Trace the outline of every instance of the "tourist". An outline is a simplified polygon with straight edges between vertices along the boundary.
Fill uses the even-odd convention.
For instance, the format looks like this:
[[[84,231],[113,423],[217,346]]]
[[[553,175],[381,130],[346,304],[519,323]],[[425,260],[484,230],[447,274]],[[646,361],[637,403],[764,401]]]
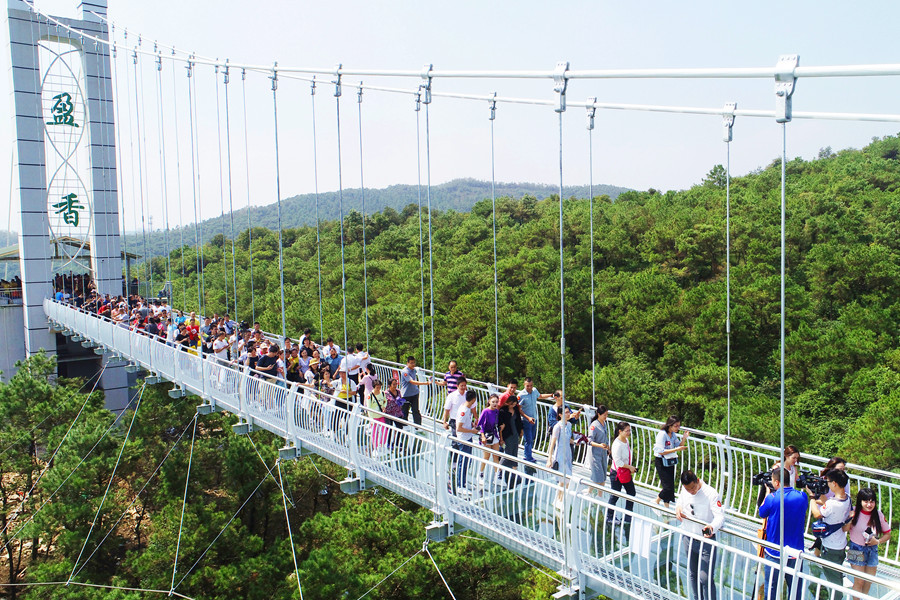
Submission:
[[[842,527],[850,521],[851,503],[849,496],[845,490],[848,478],[845,472],[840,469],[832,469],[824,475],[831,493],[831,498],[824,495],[817,497],[811,497],[809,506],[813,519],[821,519],[826,526],[825,534],[817,538],[813,548],[818,547],[818,556],[822,559],[839,565],[843,563],[846,557],[847,534]],[[843,574],[839,571],[827,568],[822,568],[818,565],[809,565],[812,573],[818,575],[824,571],[824,578],[837,586],[841,586],[843,581]],[[835,592],[832,600],[843,600],[843,593]]]
[[[596,407],[594,419],[589,427],[588,440],[591,450],[591,481],[598,485],[602,485],[606,482],[608,467],[608,454],[610,449],[609,440],[609,434],[607,422],[609,412],[607,407],[601,404]],[[603,492],[598,490],[599,495]]]
[[[678,435],[681,425],[681,419],[676,416],[670,416],[657,434],[654,447],[654,459],[655,467],[661,482],[661,489],[655,500],[656,504],[663,502],[667,509],[670,503],[675,501],[675,470],[678,459],[677,454],[687,448],[685,444],[690,432],[685,433],[683,437]]]
[[[416,358],[410,355],[407,359],[407,366],[400,373],[399,379],[400,391],[404,401],[402,406],[404,415],[404,419],[408,420],[410,410],[413,414],[413,420],[416,425],[421,425],[422,419],[419,406],[419,386],[429,385],[430,381],[420,381],[416,380]]]
[[[774,491],[765,498],[758,510],[759,516],[765,519],[765,539],[774,544],[779,546],[783,543],[786,552],[785,563],[789,569],[795,569],[799,555],[804,550],[804,533],[808,503],[807,495],[801,491],[794,489],[791,483],[791,475],[787,468],[776,468],[772,470],[771,485]],[[781,556],[779,550],[765,547],[764,556],[768,564],[765,568],[765,584],[767,591],[767,600],[780,600],[778,589]],[[804,586],[799,579],[794,587],[794,576],[787,570],[783,576],[785,590],[793,600],[798,600],[804,595]],[[781,536],[781,511],[782,497],[784,508],[784,537]],[[787,451],[784,457],[790,457]],[[789,592],[792,588],[793,594]]]
[[[533,456],[533,449],[536,433],[538,411],[537,410],[537,401],[552,398],[552,394],[540,394],[538,390],[534,387],[532,377],[526,377],[524,380],[524,389],[518,393],[520,408],[523,414],[524,419],[523,424],[524,435],[523,439],[524,447],[524,460],[532,463],[536,462]]]
[[[725,511],[716,490],[698,478],[694,472],[685,469],[681,474],[682,489],[677,499],[675,512],[683,530],[694,535],[685,537],[688,554],[688,577],[692,600],[717,600],[717,591],[714,578],[716,557],[716,547],[703,539],[716,540],[716,534],[725,523]]]
[[[878,500],[876,492],[871,488],[864,488],[859,490],[856,497],[856,504],[851,521],[844,526],[844,530],[849,532],[849,547],[847,553],[847,561],[854,570],[862,572],[872,576],[876,574],[879,561],[878,549],[881,544],[887,543],[891,536],[890,524],[878,506]],[[853,590],[865,594],[869,593],[871,582],[854,576]]]
[[[628,496],[636,496],[636,490],[634,482],[634,476],[636,469],[633,464],[633,456],[630,438],[632,432],[630,424],[624,421],[619,421],[616,426],[616,436],[612,444],[611,453],[614,475],[611,479],[612,490],[619,492],[624,488]],[[633,501],[626,499],[625,510],[630,513],[633,509]],[[616,495],[612,495],[609,501],[610,506],[615,506],[620,498]],[[607,523],[613,522],[613,512],[611,508],[607,513]],[[625,514],[624,523],[631,523],[631,514]],[[614,520],[618,523],[623,520],[617,515]]]
[[[496,394],[490,396],[487,409],[482,412],[478,420],[477,428],[480,433],[480,439],[481,445],[492,452],[484,451],[484,462],[482,462],[480,467],[479,478],[483,480],[484,476],[485,467],[488,461],[495,463],[499,463],[499,453],[500,435],[498,430],[499,416],[499,399]],[[496,478],[500,479],[499,471]]]

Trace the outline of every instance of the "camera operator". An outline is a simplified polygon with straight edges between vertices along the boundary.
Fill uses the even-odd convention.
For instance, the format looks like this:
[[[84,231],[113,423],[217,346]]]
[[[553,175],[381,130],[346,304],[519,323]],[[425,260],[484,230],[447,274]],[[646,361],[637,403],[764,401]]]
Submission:
[[[712,540],[716,540],[716,533],[724,524],[725,512],[716,490],[700,480],[694,472],[686,470],[681,473],[682,490],[677,498],[675,510],[677,519],[682,522],[683,530]],[[688,573],[691,596],[694,600],[716,600],[717,596],[714,575],[716,555],[714,545],[706,543],[701,539],[688,537]]]
[[[789,568],[796,568],[797,559],[804,547],[804,532],[808,502],[808,498],[804,492],[795,489],[790,485],[791,475],[787,469],[777,468],[772,471],[771,481],[772,491],[758,508],[759,516],[766,519],[766,540],[775,544],[783,543],[787,553],[785,565]],[[765,568],[765,580],[768,591],[767,600],[781,599],[778,593],[778,585],[780,565],[780,550],[765,547],[765,558],[774,564]],[[785,590],[790,590],[795,576],[785,572],[784,579]],[[782,496],[784,505],[784,538],[780,537],[781,503]],[[802,584],[798,581],[793,594],[788,597],[799,600],[802,594]]]
[[[845,490],[848,478],[845,472],[840,469],[832,469],[824,474],[833,497],[823,495],[818,497],[814,494],[810,501],[809,507],[814,519],[822,519],[832,532],[820,538],[821,542],[820,558],[838,564],[842,564],[846,556],[847,535],[842,529],[843,525],[850,520],[851,502]],[[825,568],[820,570],[817,564],[815,570],[824,571],[824,578],[828,581],[837,585],[842,585],[843,575],[837,570]],[[843,600],[843,594],[836,592],[833,600]]]

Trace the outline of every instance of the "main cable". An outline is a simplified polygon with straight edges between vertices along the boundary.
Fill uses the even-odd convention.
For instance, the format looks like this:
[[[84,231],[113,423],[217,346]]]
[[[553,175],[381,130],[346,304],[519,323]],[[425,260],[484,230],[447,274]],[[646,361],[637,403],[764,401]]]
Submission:
[[[422,361],[424,363],[426,355],[426,332],[425,309],[424,282],[424,244],[422,218],[422,196],[421,191],[422,187],[421,176],[421,151],[420,147],[421,143],[420,123],[421,105],[421,90],[416,94],[416,102],[415,106],[416,116],[417,180],[417,195],[419,238],[420,272],[421,318]]]
[[[345,352],[349,352],[347,330],[346,289],[345,254],[343,208],[343,200],[341,144],[340,109],[341,86],[340,75],[335,82],[335,90],[334,94],[336,109],[336,131],[338,156],[337,167],[339,194],[339,210],[340,232],[341,260],[341,283],[343,315],[344,348]]]
[[[223,269],[223,278],[225,298],[224,308],[223,312],[227,312],[229,304],[228,297],[227,258],[226,244],[225,243],[226,238],[224,204],[224,184],[223,179],[224,175],[222,147],[221,120],[220,115],[219,75],[219,68],[217,65],[214,72],[216,103],[216,124],[219,170],[221,223],[222,239]]]
[[[496,112],[496,103],[492,102],[490,108],[491,176],[492,225],[493,257],[494,299],[495,343],[495,383],[500,386],[499,338],[498,307],[498,284],[497,261],[497,241],[496,208],[495,183],[496,179],[495,172],[495,142],[494,127]]]
[[[168,301],[172,299],[169,290],[171,279],[171,261],[168,236],[169,228],[168,190],[165,145],[164,106],[162,88],[162,59],[160,54],[157,58],[157,76],[156,81],[158,113],[158,134],[160,150],[160,165],[162,189],[164,224],[164,244],[166,260],[166,279],[164,287]]]
[[[182,303],[181,301],[182,312],[187,311],[186,294],[186,284],[184,254],[185,245],[184,240],[184,224],[182,208],[183,207],[182,190],[182,181],[180,163],[180,138],[178,125],[177,96],[177,87],[175,67],[175,62],[173,59],[172,78],[172,84],[173,112],[175,132],[176,172],[178,195],[178,206],[180,242],[181,275],[182,291]]]
[[[244,137],[247,198],[248,224],[248,245],[250,276],[251,304],[251,309],[252,323],[256,323],[255,302],[254,277],[253,267],[252,224],[249,161],[249,151],[246,100],[246,70],[242,68],[242,74],[241,78],[242,84],[243,131]]]

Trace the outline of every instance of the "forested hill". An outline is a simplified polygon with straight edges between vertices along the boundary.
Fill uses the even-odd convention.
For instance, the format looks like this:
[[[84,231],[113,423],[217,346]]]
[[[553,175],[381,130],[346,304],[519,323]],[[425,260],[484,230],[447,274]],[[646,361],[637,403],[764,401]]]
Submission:
[[[899,424],[881,427],[880,422],[900,419],[900,140],[890,136],[861,150],[823,151],[816,161],[791,160],[787,166],[787,391],[789,441],[823,454],[842,450],[853,456],[879,451],[875,463],[886,468],[900,465]],[[595,239],[597,399],[621,410],[662,419],[670,412],[683,413],[686,424],[724,432],[726,417],[725,255],[724,170],[717,165],[703,182],[682,192],[625,192],[616,203],[600,198],[594,206]],[[732,181],[732,434],[772,443],[778,439],[780,164],[776,162]],[[558,200],[526,198],[498,200],[500,378],[533,376],[543,392],[559,385],[559,305]],[[494,377],[494,308],[490,200],[477,202],[470,212],[435,211],[433,219],[436,357],[439,367],[454,357],[467,374],[491,381]],[[386,208],[367,220],[367,263],[371,350],[389,359],[422,354],[418,215]],[[565,201],[566,380],[571,400],[591,401],[590,259],[588,201],[574,198]],[[303,227],[284,232],[284,280],[289,332],[319,326],[316,229]],[[261,228],[253,229],[255,316],[270,330],[281,330],[277,234]],[[351,213],[345,221],[348,340],[365,340],[362,234],[360,213]],[[322,226],[322,280],[325,332],[343,339],[340,248],[337,222]],[[221,239],[203,249],[208,311],[225,309],[224,280],[231,281],[230,243],[223,273]],[[251,318],[248,235],[237,236],[238,318]],[[194,250],[185,251],[186,282],[175,284],[175,305],[196,305],[197,281]],[[171,262],[176,281],[180,276],[181,261],[177,250]],[[157,282],[164,277],[165,260],[154,261]],[[424,291],[430,290],[426,263]]]
[[[491,196],[491,182],[472,179],[456,179],[431,188],[431,204],[434,209],[468,212],[475,203]],[[380,189],[365,188],[366,215],[370,215],[389,207],[400,212],[408,205],[417,203],[421,197],[422,205],[426,205],[426,188],[403,184]],[[316,194],[303,194],[284,199],[282,203],[282,222],[284,227],[296,227],[315,224]],[[495,195],[519,199],[526,195],[541,199],[558,194],[558,187],[539,184],[498,182],[495,186]],[[337,191],[318,194],[319,216],[320,220],[337,220],[339,216],[339,195]],[[252,208],[252,225],[274,229],[278,227],[277,204]],[[344,215],[353,210],[362,213],[362,195],[359,188],[343,190]],[[154,221],[155,230],[148,242],[154,255],[164,252],[165,246],[160,213]],[[216,217],[202,222],[204,243],[223,231],[221,217]],[[607,195],[613,200],[629,189],[603,184],[594,186],[594,196]],[[248,209],[244,207],[234,211],[234,222],[237,233],[248,228]],[[585,198],[589,196],[589,187],[585,186],[564,186],[564,195]],[[143,239],[138,235],[130,234],[127,238],[130,250],[142,255]],[[170,231],[170,249],[176,245],[172,242],[176,237],[180,240],[180,231]],[[190,225],[185,232],[185,239],[194,240],[194,228]],[[224,229],[230,237],[231,218],[228,212]]]

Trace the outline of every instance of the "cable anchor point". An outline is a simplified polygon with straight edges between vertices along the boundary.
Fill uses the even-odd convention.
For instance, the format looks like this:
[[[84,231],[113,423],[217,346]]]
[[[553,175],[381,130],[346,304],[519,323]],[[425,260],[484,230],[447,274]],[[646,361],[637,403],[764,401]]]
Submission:
[[[358,97],[358,103],[361,104],[363,99],[363,83],[361,80],[358,87],[357,95]]]
[[[799,63],[799,54],[781,55],[775,67],[775,83],[776,105],[775,112],[776,122],[781,123],[791,122],[792,117],[792,96],[795,90],[796,79],[795,74],[795,70]]]
[[[597,97],[588,98],[588,103],[586,107],[587,113],[587,120],[588,118],[587,129],[590,131],[594,130],[595,126],[596,105],[597,101]]]
[[[730,102],[725,104],[723,111],[723,142],[730,143],[733,139],[733,127],[735,120],[735,114],[737,103],[735,102]]]
[[[341,83],[342,79],[342,75],[341,70],[343,65],[339,63],[336,67],[335,72],[336,80],[332,81],[335,85],[334,97],[339,98],[342,94],[342,85]]]
[[[421,77],[427,82],[419,88],[424,90],[424,97],[421,101],[426,105],[431,103],[432,99],[432,78],[433,64],[427,64],[423,66],[423,70]]]
[[[498,93],[494,92],[492,98],[488,100],[490,112],[489,120],[495,120],[496,114],[497,102],[496,98]]]
[[[191,78],[193,73],[193,67],[194,63],[193,61],[194,55],[192,54],[188,57],[186,66],[185,66],[187,78]]]
[[[273,63],[272,74],[270,78],[272,82],[271,89],[274,93],[277,89],[277,84],[278,80],[277,73],[277,61]]]
[[[417,90],[415,96],[415,111],[420,113],[421,107],[421,103],[422,101],[421,94],[423,86],[421,84]]]
[[[230,60],[226,59],[224,67],[223,80],[223,84],[226,85],[228,84],[230,80],[230,76],[229,61]]]
[[[157,71],[162,71],[162,62],[161,53],[157,53],[156,60],[156,65]]]
[[[316,86],[317,82],[314,74],[311,83],[310,90],[311,96],[315,96],[316,92]]]
[[[565,112],[566,108],[566,93],[568,80],[567,73],[569,66],[569,61],[560,61],[557,64],[553,74],[554,86],[554,90],[559,96],[559,106],[553,110],[559,113]]]

